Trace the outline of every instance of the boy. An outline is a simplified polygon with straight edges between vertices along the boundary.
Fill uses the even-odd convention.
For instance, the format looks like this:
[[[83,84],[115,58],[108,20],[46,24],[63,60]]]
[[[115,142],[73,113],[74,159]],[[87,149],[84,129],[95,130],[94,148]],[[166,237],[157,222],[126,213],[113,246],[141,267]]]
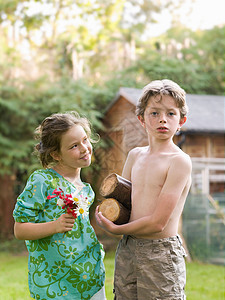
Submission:
[[[172,299],[185,299],[184,289],[186,280],[186,274],[184,257],[185,253],[178,235],[178,224],[191,183],[191,158],[173,143],[173,137],[186,121],[187,109],[184,90],[178,85],[172,81],[165,79],[153,81],[145,87],[137,105],[136,113],[141,124],[147,132],[149,145],[145,147],[138,147],[131,150],[128,155],[123,171],[122,176],[132,182],[132,209],[129,223],[121,225],[116,225],[104,217],[101,213],[96,210],[96,218],[99,225],[105,230],[113,234],[124,235],[119,244],[116,255],[114,286],[115,300]]]

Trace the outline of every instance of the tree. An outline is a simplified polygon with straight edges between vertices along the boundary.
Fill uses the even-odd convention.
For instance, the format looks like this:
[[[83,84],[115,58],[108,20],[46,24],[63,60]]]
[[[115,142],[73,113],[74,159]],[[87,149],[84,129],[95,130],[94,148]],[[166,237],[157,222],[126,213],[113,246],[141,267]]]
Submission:
[[[29,64],[29,69],[33,69],[38,66],[38,76],[41,76],[47,69],[52,80],[57,80],[59,76],[69,72],[74,80],[86,77],[98,79],[104,71],[111,72],[122,69],[131,65],[136,58],[136,40],[145,32],[146,24],[154,21],[153,16],[153,12],[159,12],[162,8],[161,2],[155,4],[151,1],[147,0],[140,1],[116,0],[105,1],[99,0],[85,0],[81,1],[61,0],[50,0],[30,1],[6,0],[6,4],[1,0],[0,5],[1,27],[5,34],[6,44],[10,44],[18,53],[21,58],[21,65]],[[21,47],[22,42],[26,46],[31,58],[29,62],[24,59]],[[13,36],[9,37],[7,33],[7,28],[14,32]],[[36,66],[31,63],[36,61]]]
[[[147,83],[147,81],[159,78],[169,78],[180,84],[188,93],[199,94],[222,94],[224,89],[224,84],[223,80],[224,76],[224,62],[223,60],[224,46],[223,32],[225,27],[216,27],[210,30],[194,32],[183,27],[178,28],[172,28],[166,33],[161,36],[146,42],[143,46],[145,50],[138,61],[129,70],[130,74],[134,73],[139,74],[143,81],[143,82]]]

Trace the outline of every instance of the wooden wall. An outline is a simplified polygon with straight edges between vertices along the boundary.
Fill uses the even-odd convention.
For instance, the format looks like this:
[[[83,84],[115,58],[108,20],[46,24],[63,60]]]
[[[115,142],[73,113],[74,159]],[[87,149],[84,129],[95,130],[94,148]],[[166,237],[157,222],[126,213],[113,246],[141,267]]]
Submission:
[[[220,135],[212,134],[208,133],[210,134],[188,134],[186,138],[186,140],[184,144],[183,150],[187,153],[192,157],[204,157],[223,158],[224,156],[224,138],[222,134]]]

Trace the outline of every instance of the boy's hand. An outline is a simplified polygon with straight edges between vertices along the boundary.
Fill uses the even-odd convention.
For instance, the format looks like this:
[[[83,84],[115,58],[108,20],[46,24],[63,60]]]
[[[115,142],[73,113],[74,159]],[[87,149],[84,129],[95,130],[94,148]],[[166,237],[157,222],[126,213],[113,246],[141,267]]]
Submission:
[[[62,214],[55,222],[56,228],[56,232],[59,233],[63,233],[69,231],[71,231],[74,225],[75,219],[71,214]]]
[[[101,212],[99,212],[99,206],[97,206],[95,213],[96,220],[99,226],[106,231],[113,234],[122,234],[119,232],[119,228],[120,226],[115,224],[103,216]]]

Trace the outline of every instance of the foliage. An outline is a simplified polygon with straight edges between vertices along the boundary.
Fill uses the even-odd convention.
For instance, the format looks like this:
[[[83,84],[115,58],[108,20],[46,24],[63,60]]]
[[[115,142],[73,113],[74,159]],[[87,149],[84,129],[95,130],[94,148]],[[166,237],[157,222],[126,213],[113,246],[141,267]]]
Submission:
[[[216,27],[210,30],[194,32],[184,27],[172,28],[165,34],[150,41],[146,42],[146,46],[150,43],[151,47],[140,55],[140,59],[133,65],[133,72],[135,69],[137,74],[143,74],[150,80],[161,78],[168,78],[173,80],[182,86],[188,93],[197,94],[209,94],[222,95],[224,88],[224,61],[223,59],[225,46],[225,42],[223,38],[225,26],[223,27]]]
[[[0,1],[0,40],[2,46],[0,50],[0,64],[2,80],[22,77],[27,79],[40,78],[47,73],[51,81],[60,81],[64,76],[73,80],[84,79],[92,86],[96,84],[102,87],[102,82],[118,80],[118,73],[122,73],[127,78],[143,85],[152,79],[168,77],[180,83],[190,93],[222,94],[224,86],[223,82],[224,76],[224,61],[223,57],[224,49],[224,27],[216,27],[210,30],[192,32],[179,23],[176,14],[179,10],[180,5],[164,0],[156,3],[147,0],[139,1],[115,0],[105,1],[97,0],[73,1],[69,0],[59,1],[54,0],[26,1],[10,0]],[[146,33],[150,25],[155,22],[155,16],[164,9],[170,10],[176,20],[166,33],[156,38],[146,39]],[[190,0],[183,0],[182,5],[190,5]]]
[[[32,145],[31,141],[32,137],[32,128],[36,127],[35,120],[32,115],[35,114],[35,104],[36,98],[34,101],[32,93],[24,97],[24,93],[15,86],[2,85],[0,89],[0,111],[1,115],[0,132],[0,166],[1,174],[8,173],[14,173],[18,170],[22,171],[22,170],[26,169],[29,164],[29,156],[32,151]]]
[[[186,62],[177,58],[169,58],[165,56],[155,54],[153,60],[139,60],[137,64],[137,68],[145,74],[145,77],[149,77],[149,81],[156,79],[167,78],[172,80],[176,82],[185,89],[187,93],[192,94],[206,94],[209,90],[213,94],[222,94],[222,86],[218,86],[218,82],[214,85],[215,79],[214,74],[209,72],[205,73],[201,66],[192,62]]]
[[[23,83],[23,87],[18,87],[16,84],[1,86],[0,91],[0,110],[1,116],[0,129],[0,169],[2,174],[7,173],[7,174],[28,171],[36,167],[36,161],[32,155],[34,142],[34,130],[41,122],[45,117],[53,113],[66,111],[75,110],[89,118],[94,127],[98,129],[102,126],[99,120],[101,113],[96,109],[94,100],[98,95],[99,91],[91,88],[84,82],[73,82],[69,79],[63,78],[60,82],[54,83],[50,83],[47,89],[44,77],[42,80],[27,83]]]

